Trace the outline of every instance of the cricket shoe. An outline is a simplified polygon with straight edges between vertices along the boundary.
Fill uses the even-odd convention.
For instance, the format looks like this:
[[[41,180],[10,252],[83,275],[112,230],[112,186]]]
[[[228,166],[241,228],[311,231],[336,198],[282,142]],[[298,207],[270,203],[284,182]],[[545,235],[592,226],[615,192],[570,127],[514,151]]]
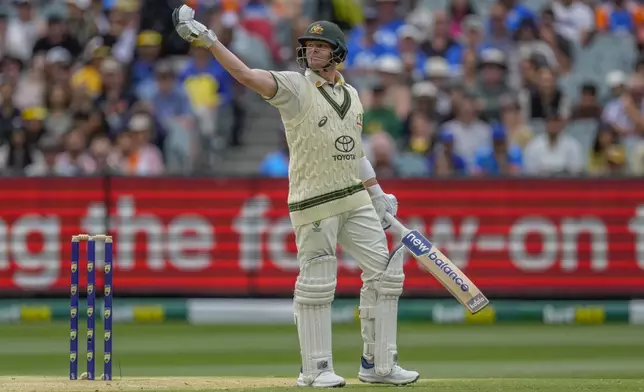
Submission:
[[[301,387],[328,388],[335,388],[344,387],[346,383],[345,379],[337,375],[332,371],[325,371],[319,374],[312,383],[305,383],[302,372],[300,369],[300,373],[297,381],[297,385]]]
[[[367,383],[380,384],[403,385],[414,383],[419,379],[419,372],[406,370],[402,368],[397,364],[394,365],[391,371],[388,375],[382,376],[375,373],[375,365],[367,362],[364,357],[361,357],[361,365],[358,377],[360,381]]]

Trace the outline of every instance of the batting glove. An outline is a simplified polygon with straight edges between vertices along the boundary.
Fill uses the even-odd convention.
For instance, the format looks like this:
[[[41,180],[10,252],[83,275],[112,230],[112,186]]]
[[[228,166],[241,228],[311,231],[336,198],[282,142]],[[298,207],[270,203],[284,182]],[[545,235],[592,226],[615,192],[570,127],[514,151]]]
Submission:
[[[372,202],[380,220],[383,228],[385,230],[389,229],[391,226],[385,218],[385,214],[388,213],[392,215],[392,216],[396,216],[397,212],[398,204],[397,198],[392,194],[386,194],[383,193],[372,196]]]
[[[175,29],[181,38],[189,42],[200,41],[208,47],[210,47],[216,43],[218,39],[215,33],[204,25],[194,19],[195,12],[191,7],[184,5],[174,9],[172,16]]]

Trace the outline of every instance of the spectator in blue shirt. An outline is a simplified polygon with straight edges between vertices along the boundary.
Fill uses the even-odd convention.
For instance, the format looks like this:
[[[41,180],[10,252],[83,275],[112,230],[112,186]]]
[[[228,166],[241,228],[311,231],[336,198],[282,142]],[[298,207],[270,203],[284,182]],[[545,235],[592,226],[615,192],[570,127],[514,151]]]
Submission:
[[[507,139],[507,134],[502,124],[494,124],[492,134],[492,146],[484,146],[479,149],[476,154],[473,174],[477,175],[492,176],[509,176],[519,174],[522,166],[522,152],[520,147],[516,145],[512,145],[508,146]]]
[[[135,87],[146,80],[150,80],[154,78],[154,68],[157,61],[158,61],[161,49],[162,37],[159,32],[150,30],[146,31],[142,31],[139,35],[137,41],[138,46],[136,59],[132,62],[132,74],[131,79],[132,83]]]
[[[289,155],[288,147],[284,138],[282,144],[278,150],[268,154],[262,162],[259,169],[261,175],[265,177],[282,178],[288,177]]]
[[[375,34],[378,29],[378,15],[375,9],[371,8],[364,11],[365,20],[365,24],[363,28],[354,29],[348,40],[348,53],[345,65],[347,70],[356,74],[362,74],[366,71],[372,70],[377,58],[384,54],[394,52],[394,48],[387,48],[375,41]]]
[[[387,48],[395,49],[398,40],[397,33],[398,29],[405,24],[403,19],[399,17],[397,12],[398,0],[377,0],[377,7],[380,26],[376,33],[375,38],[377,43]]]
[[[467,175],[467,173],[465,160],[454,152],[454,135],[449,131],[445,130],[441,132],[439,139],[439,146],[432,151],[428,157],[428,168],[431,175],[438,176]]]
[[[506,26],[510,32],[514,32],[518,27],[523,20],[528,19],[536,19],[535,13],[529,8],[520,2],[516,0],[501,0],[501,3],[506,7],[507,11],[505,22]]]

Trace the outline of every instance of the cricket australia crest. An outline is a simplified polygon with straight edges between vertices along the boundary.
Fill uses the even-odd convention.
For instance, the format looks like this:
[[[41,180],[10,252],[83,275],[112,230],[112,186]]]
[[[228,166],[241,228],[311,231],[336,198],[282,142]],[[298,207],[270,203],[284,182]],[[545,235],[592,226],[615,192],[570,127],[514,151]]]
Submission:
[[[107,308],[104,311],[104,317],[105,319],[109,319],[111,316],[111,309]]]
[[[319,24],[315,24],[310,28],[309,32],[313,34],[322,34],[324,30],[322,26]]]

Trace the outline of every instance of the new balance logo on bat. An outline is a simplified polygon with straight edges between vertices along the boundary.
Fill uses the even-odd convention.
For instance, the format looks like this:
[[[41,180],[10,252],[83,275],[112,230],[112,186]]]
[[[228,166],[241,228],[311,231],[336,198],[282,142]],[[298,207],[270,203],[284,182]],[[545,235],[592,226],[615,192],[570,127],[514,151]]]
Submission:
[[[434,266],[438,268],[449,279],[456,283],[463,292],[468,292],[470,288],[468,284],[465,283],[463,279],[449,261],[441,259],[437,253],[438,252],[432,251],[433,245],[423,236],[417,231],[411,231],[402,239],[402,243],[417,257],[424,257],[430,260]]]

